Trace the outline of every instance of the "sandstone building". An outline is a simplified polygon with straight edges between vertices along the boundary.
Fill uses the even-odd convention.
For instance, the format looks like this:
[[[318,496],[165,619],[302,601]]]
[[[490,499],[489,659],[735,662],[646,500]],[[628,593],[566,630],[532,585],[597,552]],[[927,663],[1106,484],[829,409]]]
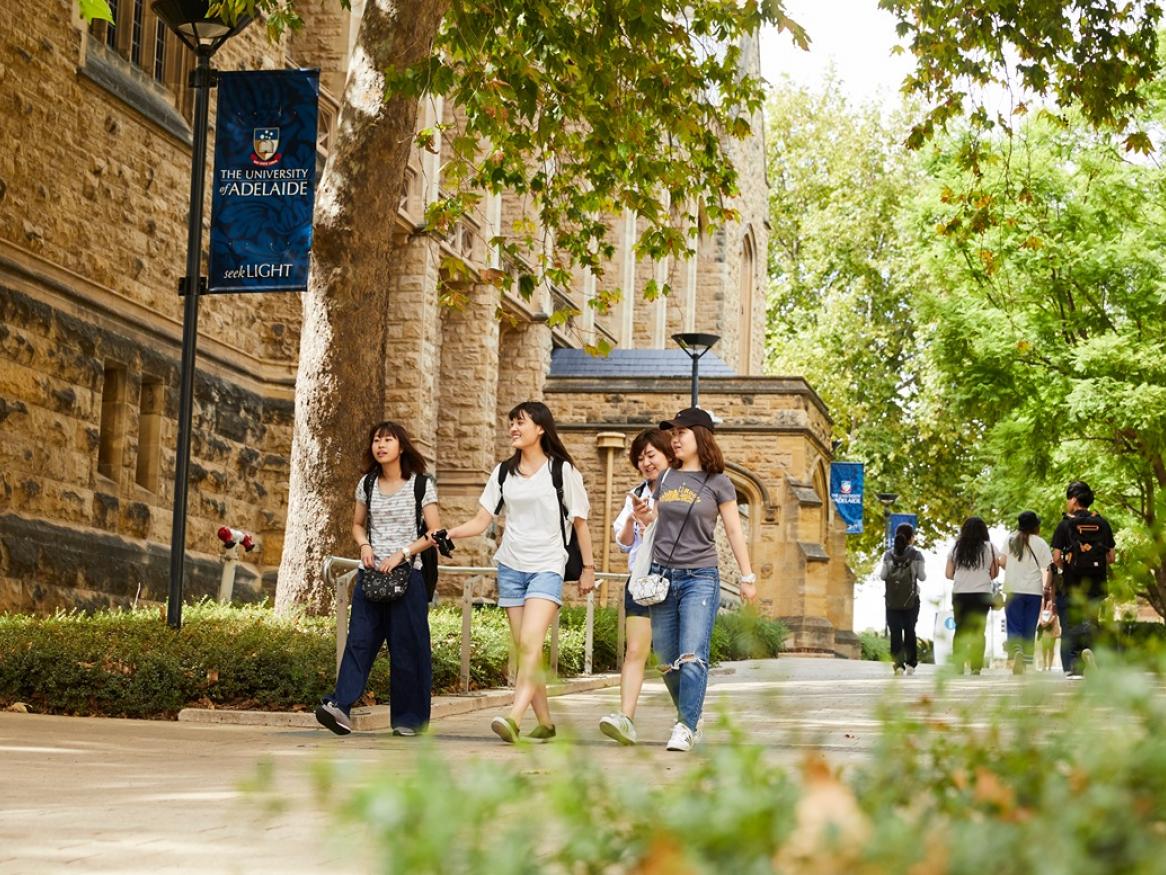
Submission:
[[[53,0],[45,6],[13,6],[0,29],[0,608],[34,611],[163,600],[167,585],[182,305],[175,288],[184,268],[192,103],[184,81],[192,60],[157,23],[144,0],[117,0],[118,28],[85,27],[72,0]],[[542,396],[556,412],[589,485],[594,509],[593,539],[604,545],[605,505],[614,515],[634,475],[620,449],[640,428],[688,404],[688,360],[668,338],[677,331],[706,330],[722,337],[703,367],[702,404],[721,417],[765,611],[791,622],[794,647],[851,654],[851,583],[843,536],[827,499],[831,421],[820,400],[801,378],[763,378],[766,185],[761,135],[733,147],[742,178],[741,221],[702,236],[696,258],[675,263],[637,260],[635,215],[613,217],[617,250],[606,271],[624,291],[624,302],[606,316],[585,305],[598,284],[582,274],[572,288],[547,290],[530,303],[483,284],[471,289],[464,309],[442,309],[435,293],[442,259],[454,255],[472,268],[503,267],[487,241],[511,227],[524,205],[510,196],[494,197],[443,241],[418,234],[425,206],[441,189],[442,149],[415,154],[402,191],[394,262],[385,268],[394,303],[395,352],[417,366],[391,376],[390,409],[366,411],[369,422],[386,415],[406,423],[436,467],[446,520],[470,513],[493,462],[506,452],[504,413],[519,400]],[[254,531],[261,547],[242,564],[235,592],[249,598],[273,591],[285,521],[292,413],[301,313],[295,294],[210,296],[201,301],[188,538],[188,593],[209,595],[217,589],[221,557],[215,531],[222,523]],[[260,27],[247,28],[215,57],[220,70],[312,66],[322,68],[320,155],[325,157],[355,33],[355,17],[330,0],[308,0],[303,34],[270,45]],[[672,284],[672,297],[649,304],[637,293],[651,278]],[[587,359],[578,349],[602,336],[618,348],[610,359]],[[420,125],[456,118],[456,109],[436,101],[424,106]],[[566,304],[582,312],[570,325],[550,329],[544,315]],[[597,552],[599,564],[619,569],[622,556]],[[458,558],[484,559],[489,547],[483,543]]]

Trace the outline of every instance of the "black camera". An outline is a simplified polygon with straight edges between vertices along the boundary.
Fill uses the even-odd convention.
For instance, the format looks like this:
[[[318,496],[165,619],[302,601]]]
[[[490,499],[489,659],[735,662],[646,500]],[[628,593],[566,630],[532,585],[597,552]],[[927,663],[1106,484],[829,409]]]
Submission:
[[[441,529],[431,533],[440,554],[448,558],[451,556],[455,548],[453,542],[448,536],[446,529]]]

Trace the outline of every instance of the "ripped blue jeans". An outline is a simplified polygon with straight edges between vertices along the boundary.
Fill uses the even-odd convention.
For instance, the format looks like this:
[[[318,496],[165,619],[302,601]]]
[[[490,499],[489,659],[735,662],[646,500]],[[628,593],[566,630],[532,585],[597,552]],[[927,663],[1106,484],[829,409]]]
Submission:
[[[679,719],[695,732],[702,713],[707,685],[711,636],[719,605],[720,593],[719,570],[716,566],[690,569],[668,568],[653,563],[651,572],[663,574],[671,581],[666,599],[650,608],[653,648],[659,658],[664,681],[678,711]]]

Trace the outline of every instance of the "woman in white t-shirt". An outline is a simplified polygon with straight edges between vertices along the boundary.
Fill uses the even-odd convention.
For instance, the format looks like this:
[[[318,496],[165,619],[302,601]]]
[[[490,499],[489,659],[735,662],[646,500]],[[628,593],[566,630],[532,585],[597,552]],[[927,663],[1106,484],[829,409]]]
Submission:
[[[502,541],[493,559],[497,567],[498,604],[506,609],[519,660],[513,705],[508,715],[494,717],[490,729],[509,744],[518,741],[521,721],[528,707],[533,707],[539,725],[526,736],[540,742],[556,736],[548,705],[542,660],[543,646],[547,632],[561,606],[570,530],[574,531],[582,561],[578,592],[585,594],[595,587],[595,576],[591,542],[587,522],[589,504],[582,478],[557,433],[553,416],[545,404],[527,400],[509,412],[512,457],[494,468],[481,496],[476,517],[445,533],[454,540],[480,535],[499,513],[505,512],[506,520]],[[555,484],[556,470],[561,477],[562,501]]]
[[[965,520],[946,565],[946,576],[953,581],[953,614],[956,627],[953,644],[953,660],[958,672],[962,674],[964,663],[970,664],[972,675],[980,675],[983,666],[985,651],[985,634],[987,615],[992,606],[992,583],[999,570],[997,557],[990,541],[987,526],[983,519],[974,516]]]
[[[1011,657],[1013,674],[1023,674],[1026,663],[1033,660],[1035,636],[1048,580],[1048,570],[1053,561],[1050,547],[1039,534],[1041,520],[1034,511],[1025,511],[1018,515],[1018,529],[1009,536],[1006,549],[1001,551],[998,560],[1005,569],[1004,585],[1007,598],[1005,609],[1007,640],[1006,648]]]
[[[622,744],[631,745],[638,741],[634,721],[637,703],[642,687],[646,662],[651,651],[652,634],[649,608],[638,604],[631,598],[629,586],[624,584],[624,606],[626,650],[622,667],[620,688],[621,694],[620,711],[600,718],[600,729],[604,734]],[[647,501],[649,508],[654,506],[653,495],[660,477],[671,465],[674,457],[669,434],[657,428],[643,430],[633,441],[629,453],[629,460],[645,479],[625,499],[624,507],[612,526],[617,547],[628,555],[629,570],[634,568],[637,555],[641,547],[644,529],[634,518],[633,496]]]
[[[426,475],[426,462],[401,425],[388,421],[372,426],[365,451],[365,473],[356,484],[352,535],[360,551],[361,564],[353,594],[348,636],[334,692],[320,703],[315,712],[318,722],[340,736],[351,733],[350,709],[364,692],[373,662],[383,644],[388,643],[390,662],[390,723],[394,735],[414,736],[429,723],[432,680],[432,659],[428,618],[428,597],[419,554],[434,545],[429,535],[419,536],[417,525],[418,503],[428,532],[441,528],[434,481]],[[361,577],[364,568],[387,572],[405,562],[412,568],[406,593],[391,601],[372,601],[365,596]]]

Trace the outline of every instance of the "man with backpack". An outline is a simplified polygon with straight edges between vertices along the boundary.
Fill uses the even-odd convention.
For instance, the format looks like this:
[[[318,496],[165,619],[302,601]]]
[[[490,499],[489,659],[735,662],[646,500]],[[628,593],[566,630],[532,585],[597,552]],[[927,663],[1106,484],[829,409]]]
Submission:
[[[902,524],[896,529],[893,548],[885,552],[880,570],[880,577],[886,582],[885,591],[886,613],[895,675],[913,674],[918,663],[916,629],[920,607],[919,582],[926,579],[924,555],[912,546],[915,532],[910,524]]]
[[[1074,481],[1067,488],[1066,512],[1054,533],[1051,546],[1054,563],[1061,572],[1062,587],[1056,594],[1056,605],[1062,629],[1061,653],[1063,670],[1069,678],[1081,678],[1083,669],[1093,664],[1093,635],[1099,619],[1102,601],[1106,598],[1108,569],[1115,560],[1115,541],[1109,522],[1091,508],[1094,500],[1093,490],[1083,481]]]

